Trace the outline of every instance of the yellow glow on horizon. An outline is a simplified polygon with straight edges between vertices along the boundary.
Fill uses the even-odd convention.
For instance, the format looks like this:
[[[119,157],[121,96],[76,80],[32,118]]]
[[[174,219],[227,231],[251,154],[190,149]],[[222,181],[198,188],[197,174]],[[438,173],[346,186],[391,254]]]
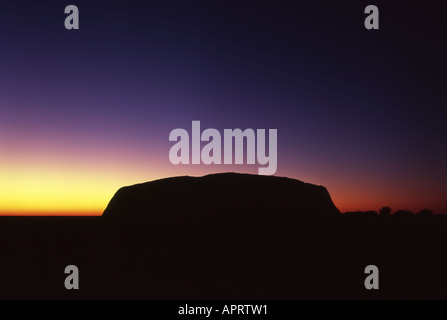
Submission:
[[[0,170],[0,215],[101,215],[110,200],[118,189],[124,186],[142,182],[136,179],[136,175],[131,172],[124,172],[120,174],[110,172],[110,169],[86,170],[78,170],[81,168],[70,168],[32,167],[18,167],[7,170]],[[148,177],[146,181],[153,180],[155,177]]]

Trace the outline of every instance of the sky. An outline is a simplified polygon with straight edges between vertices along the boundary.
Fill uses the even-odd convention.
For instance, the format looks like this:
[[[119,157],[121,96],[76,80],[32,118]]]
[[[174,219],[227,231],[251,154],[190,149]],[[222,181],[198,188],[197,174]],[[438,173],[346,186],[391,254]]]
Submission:
[[[259,165],[172,165],[169,160],[169,133],[177,127],[191,131],[191,121],[199,120],[202,128],[278,129],[278,168],[275,174],[326,186],[340,211],[379,210],[382,206],[417,211],[425,208],[447,214],[447,125],[446,93],[447,49],[445,18],[446,4],[436,1],[307,1],[78,1],[63,3],[59,1],[18,2],[0,4],[0,215],[100,215],[113,195],[120,187],[171,176],[205,174],[228,171],[256,173]],[[370,3],[379,7],[380,30],[366,30],[364,9]],[[78,5],[80,15],[79,30],[66,30],[64,8],[70,4]]]

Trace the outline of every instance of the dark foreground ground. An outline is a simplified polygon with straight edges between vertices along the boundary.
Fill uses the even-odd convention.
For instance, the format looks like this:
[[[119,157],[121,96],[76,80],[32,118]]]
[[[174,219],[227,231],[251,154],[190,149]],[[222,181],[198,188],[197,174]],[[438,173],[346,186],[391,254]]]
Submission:
[[[353,217],[339,216],[329,221],[307,221],[301,224],[277,224],[261,219],[222,220],[216,219],[202,220],[186,219],[169,223],[135,224],[105,219],[107,217],[44,217],[34,218],[0,217],[0,298],[131,298],[154,299],[305,299],[322,298],[339,299],[412,298],[423,299],[430,298],[447,299],[447,216],[423,217]],[[364,267],[370,264],[378,265],[380,272],[380,290],[367,291],[364,287]],[[80,274],[80,290],[66,290],[64,286],[64,268],[71,263],[79,267]]]

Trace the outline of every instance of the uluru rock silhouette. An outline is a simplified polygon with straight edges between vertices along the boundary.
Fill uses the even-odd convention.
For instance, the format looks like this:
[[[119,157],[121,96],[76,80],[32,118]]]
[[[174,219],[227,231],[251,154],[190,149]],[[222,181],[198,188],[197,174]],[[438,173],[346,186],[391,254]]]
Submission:
[[[231,173],[221,173],[197,177],[183,176],[163,179],[121,188],[116,193],[103,213],[103,217],[112,220],[132,220],[152,222],[156,220],[189,219],[205,219],[212,217],[219,219],[235,218],[243,220],[247,218],[259,219],[266,218],[273,220],[291,220],[328,218],[341,214],[333,203],[327,188],[284,177]]]
[[[168,178],[122,188],[114,195],[101,218],[104,224],[99,254],[103,256],[104,266],[119,265],[120,274],[126,275],[114,280],[114,287],[106,291],[111,292],[117,288],[122,292],[130,292],[152,298],[163,299],[229,298],[233,299],[297,297],[301,294],[311,292],[320,283],[327,283],[326,275],[319,268],[328,265],[328,259],[332,259],[332,252],[336,253],[336,242],[324,240],[333,231],[338,234],[332,223],[342,216],[332,201],[328,191],[323,187],[284,177],[231,173],[222,173],[196,177],[187,176]],[[116,271],[109,270],[112,275],[98,272],[96,278],[109,279]],[[311,281],[308,276],[301,278],[303,274],[314,274],[318,281]],[[322,255],[327,250],[331,255]],[[333,288],[339,288],[338,282]],[[108,270],[108,266],[100,270]]]

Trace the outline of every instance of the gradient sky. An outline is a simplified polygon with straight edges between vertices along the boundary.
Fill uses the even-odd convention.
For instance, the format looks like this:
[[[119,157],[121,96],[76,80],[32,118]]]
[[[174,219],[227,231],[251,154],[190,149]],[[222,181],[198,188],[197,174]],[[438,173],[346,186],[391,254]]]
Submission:
[[[447,103],[447,45],[445,19],[447,5],[437,1],[322,1],[93,1],[75,1],[71,2],[47,1],[0,3],[0,214],[101,214],[118,187],[175,175],[198,175],[226,171],[257,173],[258,165],[229,166],[173,165],[169,162],[169,132],[177,127],[191,130],[191,121],[200,119],[202,128],[274,128],[278,129],[278,169],[276,174],[326,186],[339,210],[378,210],[382,206],[417,211],[426,207],[440,213],[447,213]],[[70,4],[78,5],[80,12],[80,30],[67,31],[64,27],[64,7]],[[368,31],[363,26],[365,6],[372,3],[380,9],[380,30]]]

